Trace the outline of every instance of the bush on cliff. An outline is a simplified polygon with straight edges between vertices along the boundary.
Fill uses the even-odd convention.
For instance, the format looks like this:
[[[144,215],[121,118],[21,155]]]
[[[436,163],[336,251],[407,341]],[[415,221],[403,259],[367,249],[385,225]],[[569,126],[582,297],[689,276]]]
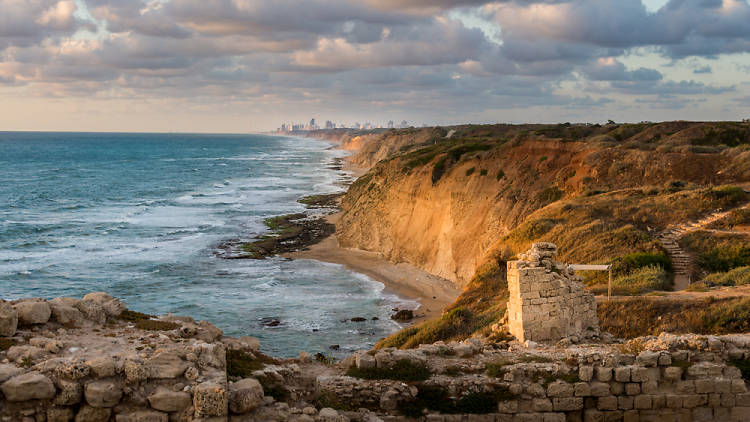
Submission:
[[[708,287],[721,286],[737,286],[750,284],[750,266],[742,266],[744,267],[739,267],[727,272],[717,273],[710,274],[705,278],[700,283]]]
[[[432,372],[426,365],[406,359],[397,360],[394,365],[388,368],[377,367],[369,368],[359,368],[355,366],[350,367],[345,374],[348,376],[371,380],[381,380],[385,379],[409,382],[418,381],[423,381],[428,379],[432,376]]]

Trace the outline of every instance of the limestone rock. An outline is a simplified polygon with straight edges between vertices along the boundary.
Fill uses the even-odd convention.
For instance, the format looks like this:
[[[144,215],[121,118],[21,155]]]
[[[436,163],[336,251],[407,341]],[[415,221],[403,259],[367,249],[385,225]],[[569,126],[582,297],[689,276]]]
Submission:
[[[87,294],[83,297],[83,301],[88,302],[93,302],[101,307],[109,317],[117,317],[128,308],[119,300],[103,292],[96,292]]]
[[[361,352],[356,354],[355,361],[356,366],[361,369],[374,368],[377,364],[375,359],[376,358],[365,352]]]
[[[84,405],[79,411],[75,418],[75,422],[108,422],[111,414],[111,408],[98,408]]]
[[[180,411],[188,407],[192,404],[192,401],[190,393],[181,391],[176,392],[160,386],[152,395],[147,398],[152,408],[166,412],[175,412]]]
[[[24,370],[14,365],[10,364],[0,364],[0,384],[11,378],[24,372]]]
[[[198,385],[193,388],[193,404],[196,417],[216,416],[225,416],[228,412],[228,402],[227,391],[225,387],[215,383],[210,382],[206,382]]]
[[[259,351],[260,346],[260,342],[258,338],[247,336],[243,336],[238,338],[238,341],[242,343],[252,351]]]
[[[115,375],[115,362],[111,357],[107,356],[101,356],[93,359],[86,362],[86,365],[88,365],[95,376],[100,378],[111,377]]]
[[[250,412],[262,404],[264,395],[263,388],[259,382],[253,378],[246,378],[234,383],[230,384],[229,389],[229,409],[236,414],[242,414]]]
[[[189,364],[183,360],[175,352],[163,352],[146,361],[146,367],[148,370],[149,378],[158,379],[163,379],[176,378],[182,376]]]
[[[14,335],[16,331],[18,323],[18,319],[17,312],[10,303],[4,301],[0,301],[0,337],[9,337]]]
[[[53,402],[55,405],[68,406],[79,404],[83,398],[83,386],[77,382],[64,380],[61,379],[56,382],[59,391]]]
[[[7,353],[7,358],[11,361],[20,361],[24,359],[30,359],[34,360],[44,355],[45,351],[39,347],[31,346],[12,346]]]
[[[115,406],[120,400],[123,394],[121,388],[113,382],[107,381],[95,381],[86,385],[85,390],[85,398],[87,403],[93,407],[106,408]]]
[[[74,416],[73,410],[69,408],[56,407],[48,408],[46,414],[47,422],[69,422],[73,420]]]
[[[51,314],[51,310],[49,304],[43,301],[32,301],[30,300],[17,303],[13,305],[18,315],[18,320],[19,324],[24,325],[43,324],[49,321]]]
[[[3,383],[0,388],[8,401],[15,402],[31,400],[44,400],[54,398],[56,391],[55,387],[50,379],[38,372],[30,372],[25,374],[15,376]]]
[[[127,382],[138,382],[145,381],[149,376],[149,369],[141,362],[129,359],[124,362],[123,366],[123,370],[125,374]]]
[[[223,330],[206,321],[200,321],[198,324],[198,331],[195,337],[200,340],[211,343],[217,340],[223,336]]]
[[[161,412],[146,410],[142,410],[127,414],[121,414],[116,416],[116,422],[168,422],[169,418],[167,414]]]
[[[106,323],[107,315],[104,310],[101,306],[94,302],[88,301],[79,301],[75,306],[85,317],[85,318],[94,322],[100,325]]]
[[[85,320],[84,315],[71,303],[77,303],[78,299],[66,300],[71,298],[55,298],[48,303],[51,310],[51,319],[56,322],[63,325],[81,326]]]

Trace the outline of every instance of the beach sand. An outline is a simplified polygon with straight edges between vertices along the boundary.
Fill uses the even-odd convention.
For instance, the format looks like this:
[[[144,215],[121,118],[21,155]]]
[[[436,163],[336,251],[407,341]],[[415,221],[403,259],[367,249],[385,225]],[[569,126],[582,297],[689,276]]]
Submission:
[[[294,259],[310,259],[344,265],[348,269],[365,275],[384,284],[387,292],[395,294],[400,297],[417,300],[421,305],[415,313],[415,322],[439,316],[444,307],[454,302],[460,291],[449,281],[428,273],[412,265],[404,263],[395,264],[388,261],[376,253],[340,247],[335,234],[305,250],[282,255]],[[339,220],[340,212],[326,217],[333,225]]]

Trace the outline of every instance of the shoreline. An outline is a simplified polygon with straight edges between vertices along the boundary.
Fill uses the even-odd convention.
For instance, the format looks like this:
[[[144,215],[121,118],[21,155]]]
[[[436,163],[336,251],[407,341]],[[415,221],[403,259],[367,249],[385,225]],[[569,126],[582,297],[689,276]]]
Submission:
[[[453,303],[461,292],[450,281],[433,275],[412,265],[404,263],[395,264],[388,261],[377,253],[340,247],[335,232],[320,242],[310,246],[305,250],[281,254],[282,257],[293,259],[307,259],[343,265],[347,269],[364,275],[383,284],[386,292],[394,294],[402,298],[417,301],[420,305],[415,312],[415,318],[410,322],[418,323],[434,317],[439,317],[445,307]],[[328,222],[335,225],[339,219],[341,212],[326,216]]]
[[[441,315],[444,308],[453,303],[461,291],[453,283],[407,263],[393,263],[385,259],[378,253],[341,247],[338,242],[335,232],[317,243],[312,244],[301,250],[283,253],[279,256],[291,259],[306,259],[342,265],[352,271],[366,276],[385,285],[385,292],[404,299],[413,300],[419,303],[419,307],[415,310],[413,319],[407,323],[416,324]],[[353,151],[349,151],[349,155],[340,159],[343,171],[349,174],[353,181],[366,173],[368,169],[351,163],[348,159]],[[335,213],[322,217],[329,223],[336,226],[342,213],[340,210]],[[329,143],[336,149],[342,150],[341,143],[334,140],[321,138],[309,138]]]

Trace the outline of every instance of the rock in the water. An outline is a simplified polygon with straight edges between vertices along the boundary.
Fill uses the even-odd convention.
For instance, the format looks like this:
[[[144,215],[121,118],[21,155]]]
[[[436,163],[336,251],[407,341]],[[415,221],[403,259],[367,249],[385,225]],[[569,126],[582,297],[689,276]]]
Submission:
[[[86,402],[93,407],[102,408],[107,408],[115,406],[120,400],[122,396],[122,390],[118,385],[112,382],[104,381],[95,381],[86,385],[85,390],[85,394]]]
[[[400,310],[390,317],[392,318],[391,319],[399,321],[408,321],[413,319],[414,318],[414,314],[412,310]]]
[[[352,320],[350,321],[355,322],[362,322],[366,321],[366,318],[360,317],[355,317],[350,319]]]
[[[246,378],[234,383],[229,386],[229,407],[232,412],[236,414],[242,414],[250,412],[262,404],[264,395],[263,388],[259,382],[253,378]]]
[[[49,321],[51,314],[51,310],[49,304],[43,301],[36,301],[30,300],[17,303],[13,305],[18,315],[18,322],[22,325],[44,324]]]
[[[0,336],[10,337],[14,335],[16,331],[18,322],[18,317],[16,311],[10,303],[4,301],[0,301]]]
[[[83,297],[83,301],[96,303],[98,305],[104,310],[107,316],[114,317],[118,316],[128,308],[119,300],[103,292],[95,292],[87,294]]]
[[[190,393],[181,391],[176,392],[163,387],[157,389],[157,391],[147,398],[152,408],[166,412],[175,412],[180,411],[190,406],[192,402]]]
[[[29,372],[29,373],[15,376],[2,384],[0,388],[8,401],[15,402],[31,400],[44,400],[54,398],[56,390],[54,385],[50,379],[38,372]]]

